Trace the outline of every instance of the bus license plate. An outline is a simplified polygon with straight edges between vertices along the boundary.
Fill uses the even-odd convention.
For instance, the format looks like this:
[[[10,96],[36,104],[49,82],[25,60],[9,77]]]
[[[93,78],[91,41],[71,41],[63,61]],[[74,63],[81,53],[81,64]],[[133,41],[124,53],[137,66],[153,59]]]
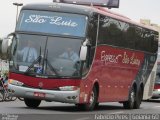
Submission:
[[[35,92],[34,91],[34,96],[37,97],[45,98],[46,93],[45,95],[45,93]]]

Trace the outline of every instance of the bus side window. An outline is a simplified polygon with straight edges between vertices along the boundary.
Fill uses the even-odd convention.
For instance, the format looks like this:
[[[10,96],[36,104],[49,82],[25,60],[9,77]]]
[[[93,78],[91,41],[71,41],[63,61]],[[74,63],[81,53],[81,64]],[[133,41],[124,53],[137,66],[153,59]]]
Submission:
[[[108,17],[101,15],[100,16],[99,29],[98,40],[98,42],[99,40],[98,45],[105,44],[110,44],[110,37],[109,39],[110,35],[109,37],[109,31],[108,26],[110,26],[109,23],[110,20],[109,17]]]
[[[121,46],[122,42],[123,43],[122,39],[123,41],[123,34],[122,30],[121,25],[122,22],[119,21],[112,18],[101,15],[100,17],[99,30],[99,34],[98,38],[99,42],[98,44],[104,44],[116,46]]]

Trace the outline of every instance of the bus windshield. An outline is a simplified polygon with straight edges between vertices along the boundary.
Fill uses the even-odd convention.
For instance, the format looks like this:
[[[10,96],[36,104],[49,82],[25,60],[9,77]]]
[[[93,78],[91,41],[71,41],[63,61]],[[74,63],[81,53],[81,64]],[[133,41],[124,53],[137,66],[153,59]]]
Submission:
[[[23,10],[20,15],[18,23],[16,29],[16,31],[36,32],[41,33],[46,33],[50,34],[63,35],[81,37],[85,37],[85,33],[87,24],[88,17],[84,15],[75,14],[65,13],[56,12],[42,11],[24,10]]]
[[[79,58],[79,54],[80,48],[82,41],[81,39],[66,38],[58,37],[53,37],[45,36],[35,35],[17,34],[17,39],[13,41],[12,46],[12,57],[10,63],[10,67],[13,72],[17,72],[26,73],[30,75],[44,75],[48,77],[78,77],[79,75],[81,63]]]

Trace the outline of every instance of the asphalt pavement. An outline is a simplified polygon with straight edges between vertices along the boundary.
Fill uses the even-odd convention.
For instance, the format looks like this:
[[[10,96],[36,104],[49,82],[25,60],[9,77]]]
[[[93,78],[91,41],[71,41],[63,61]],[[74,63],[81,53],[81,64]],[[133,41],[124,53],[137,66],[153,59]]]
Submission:
[[[140,109],[127,110],[123,108],[123,105],[118,103],[112,102],[114,103],[101,103],[98,108],[97,108],[93,111],[83,111],[78,109],[75,105],[71,104],[67,104],[55,102],[42,102],[40,106],[38,108],[34,109],[33,109],[26,107],[23,101],[15,100],[17,101],[5,102],[0,102],[0,119],[5,120],[160,120],[160,100],[157,100],[143,101],[141,105]]]

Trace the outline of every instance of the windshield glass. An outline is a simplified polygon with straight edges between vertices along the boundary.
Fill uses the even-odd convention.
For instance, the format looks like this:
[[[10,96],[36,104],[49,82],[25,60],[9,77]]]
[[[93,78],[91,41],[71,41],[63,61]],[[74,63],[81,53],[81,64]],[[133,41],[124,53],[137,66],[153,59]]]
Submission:
[[[42,11],[24,10],[23,10],[20,15],[18,23],[16,29],[16,31],[25,31],[32,32],[45,33],[61,35],[74,36],[81,37],[85,37],[86,26],[88,18],[87,16],[81,15],[65,13],[54,12]]]
[[[42,75],[50,77],[79,77],[80,65],[79,53],[82,40],[78,39],[66,38],[53,37],[43,36],[32,35],[18,34],[16,39],[13,40],[12,47],[12,57],[10,63],[10,69],[15,72],[28,73],[26,74],[35,75]]]

